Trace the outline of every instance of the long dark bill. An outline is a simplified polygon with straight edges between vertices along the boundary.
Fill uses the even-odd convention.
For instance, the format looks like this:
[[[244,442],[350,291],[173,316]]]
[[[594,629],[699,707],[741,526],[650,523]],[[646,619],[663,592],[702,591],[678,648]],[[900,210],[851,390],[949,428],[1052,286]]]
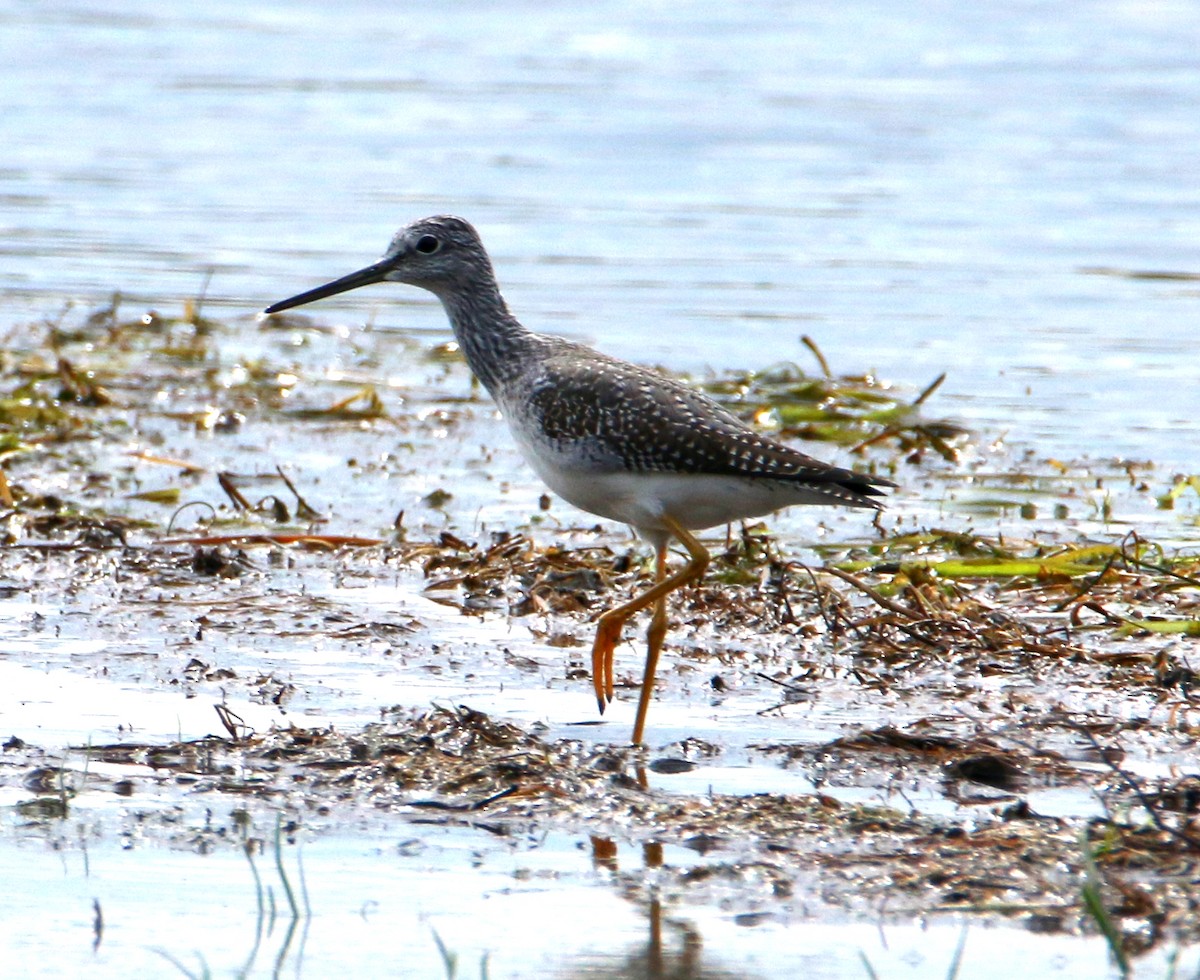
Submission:
[[[383,281],[391,266],[387,262],[382,261],[323,285],[273,304],[263,310],[263,314],[271,314],[303,305],[363,286]]]

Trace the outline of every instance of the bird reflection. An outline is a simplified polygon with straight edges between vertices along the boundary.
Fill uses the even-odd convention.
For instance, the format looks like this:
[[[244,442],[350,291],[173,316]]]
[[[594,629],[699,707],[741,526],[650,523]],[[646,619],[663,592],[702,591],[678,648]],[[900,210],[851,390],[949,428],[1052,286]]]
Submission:
[[[617,952],[602,962],[590,961],[563,972],[563,977],[616,978],[623,980],[750,980],[751,975],[742,970],[732,971],[722,966],[703,964],[703,939],[692,922],[664,914],[655,883],[644,880],[620,893],[645,912],[647,925],[647,942],[623,954]],[[593,868],[615,875],[619,873],[618,847],[615,841],[605,837],[590,836]],[[642,844],[642,867],[649,872],[663,867],[663,846],[659,841]]]

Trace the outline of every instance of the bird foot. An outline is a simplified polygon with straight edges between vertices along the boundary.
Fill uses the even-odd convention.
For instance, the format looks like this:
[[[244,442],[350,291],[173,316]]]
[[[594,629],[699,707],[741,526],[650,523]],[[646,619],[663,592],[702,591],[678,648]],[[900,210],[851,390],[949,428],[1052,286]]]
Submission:
[[[598,624],[592,652],[592,679],[600,713],[603,714],[607,705],[614,699],[614,671],[615,647],[620,638],[623,621],[601,619]]]

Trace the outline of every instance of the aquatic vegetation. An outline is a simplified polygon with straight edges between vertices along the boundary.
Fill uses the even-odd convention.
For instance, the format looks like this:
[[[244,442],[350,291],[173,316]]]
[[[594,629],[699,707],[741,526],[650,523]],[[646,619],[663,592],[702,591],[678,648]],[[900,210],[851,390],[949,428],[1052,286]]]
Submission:
[[[928,449],[950,462],[958,458],[958,445],[970,436],[966,428],[947,420],[925,418],[921,409],[945,379],[943,374],[915,397],[904,395],[872,375],[831,376],[811,377],[796,364],[782,363],[758,371],[704,380],[704,388],[731,409],[758,424],[770,427],[781,437],[838,443],[861,453],[870,447],[888,444],[914,461]]]

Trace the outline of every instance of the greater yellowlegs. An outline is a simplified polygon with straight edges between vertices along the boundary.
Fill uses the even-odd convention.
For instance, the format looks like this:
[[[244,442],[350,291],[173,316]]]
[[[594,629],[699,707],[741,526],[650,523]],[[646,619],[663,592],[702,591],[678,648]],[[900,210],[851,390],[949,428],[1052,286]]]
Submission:
[[[265,308],[266,315],[384,280],[425,288],[441,300],[468,365],[496,401],[528,463],[553,491],[583,511],[628,524],[656,550],[655,585],[599,617],[592,653],[593,684],[601,713],[614,696],[614,651],[626,622],[639,611],[654,606],[632,742],[642,741],[659,655],[667,629],[666,595],[703,577],[710,555],[691,532],[801,504],[837,505],[878,510],[882,488],[895,486],[890,481],[826,464],[757,432],[708,397],[675,380],[560,337],[537,334],[526,329],[507,309],[479,234],[465,219],[436,215],[413,223],[395,234],[382,259],[368,267]],[[666,549],[672,537],[684,546],[690,558],[681,570],[667,576]]]

